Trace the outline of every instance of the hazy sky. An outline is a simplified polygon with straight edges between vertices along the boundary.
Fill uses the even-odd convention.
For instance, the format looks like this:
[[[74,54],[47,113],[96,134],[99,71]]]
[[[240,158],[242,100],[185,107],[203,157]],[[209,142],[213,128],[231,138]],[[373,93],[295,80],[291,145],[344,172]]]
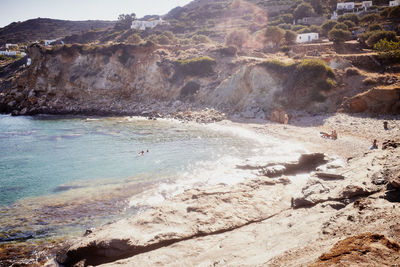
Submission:
[[[0,27],[3,27],[15,21],[23,21],[34,18],[48,18],[70,20],[116,20],[119,14],[136,13],[137,17],[154,14],[161,15],[166,14],[168,11],[177,6],[183,6],[192,0],[0,0]]]

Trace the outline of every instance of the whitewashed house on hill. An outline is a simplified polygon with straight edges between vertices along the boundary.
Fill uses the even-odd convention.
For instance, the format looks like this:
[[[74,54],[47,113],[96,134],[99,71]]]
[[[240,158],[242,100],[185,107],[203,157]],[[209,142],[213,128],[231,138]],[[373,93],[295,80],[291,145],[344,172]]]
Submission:
[[[319,39],[319,34],[317,33],[304,33],[302,34],[298,34],[296,39],[296,43],[305,43],[314,41]]]
[[[60,40],[60,39],[59,37],[58,39],[48,40],[44,40],[44,44],[45,46],[49,46],[53,44],[51,43],[54,43]],[[59,41],[62,43],[60,44],[64,44],[64,42],[63,41]]]
[[[16,44],[6,43],[5,46],[6,49],[14,48],[18,48],[18,44]]]
[[[148,28],[154,28],[159,25],[164,25],[168,23],[160,18],[159,20],[147,21],[142,21],[136,20],[132,22],[131,29],[140,30],[144,30]]]
[[[354,10],[355,4],[354,2],[347,2],[343,3],[337,3],[337,10],[342,10],[349,11]]]
[[[373,4],[372,1],[363,1],[362,3],[362,7],[365,11],[369,9]]]
[[[399,6],[400,5],[400,1],[396,0],[394,1],[390,1],[389,4],[390,7]]]
[[[15,51],[0,51],[0,55],[11,56],[16,56],[17,54],[17,52]]]

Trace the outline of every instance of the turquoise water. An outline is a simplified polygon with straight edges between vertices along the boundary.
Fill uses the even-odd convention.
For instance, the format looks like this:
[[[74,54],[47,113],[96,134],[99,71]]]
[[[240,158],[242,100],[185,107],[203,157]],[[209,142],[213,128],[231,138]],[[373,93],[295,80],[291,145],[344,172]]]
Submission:
[[[231,135],[214,132],[175,122],[165,121],[151,121],[143,119],[125,118],[108,118],[98,119],[43,117],[14,117],[2,115],[0,121],[0,205],[8,205],[24,198],[55,194],[74,187],[68,186],[71,182],[110,179],[120,180],[125,178],[140,177],[145,174],[148,180],[165,179],[185,170],[195,162],[203,160],[211,160],[224,153],[241,154],[240,150],[235,145],[238,141]],[[243,153],[250,148],[242,146]],[[141,150],[145,151],[144,155],[138,155]]]
[[[235,167],[246,165],[248,161],[264,163],[272,159],[278,161],[288,156],[294,157],[303,148],[293,144],[231,124],[214,124],[204,125],[165,120],[156,121],[133,117],[103,118],[76,118],[48,116],[24,117],[0,116],[0,244],[6,242],[40,240],[44,238],[65,238],[82,235],[86,229],[100,226],[108,222],[135,215],[148,208],[176,195],[186,189],[218,184],[233,184],[258,175],[250,170],[245,170]]]

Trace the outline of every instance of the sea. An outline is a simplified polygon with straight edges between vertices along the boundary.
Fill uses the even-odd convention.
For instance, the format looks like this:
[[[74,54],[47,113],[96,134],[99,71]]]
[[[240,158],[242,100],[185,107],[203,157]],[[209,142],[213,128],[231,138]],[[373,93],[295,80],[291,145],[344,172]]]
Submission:
[[[304,150],[301,145],[293,144],[231,124],[202,124],[163,119],[151,120],[139,117],[74,117],[41,115],[32,117],[14,117],[7,115],[0,115],[0,243],[27,241],[61,237],[80,236],[87,230],[130,216],[136,216],[150,207],[171,198],[189,188],[197,188],[221,184],[232,185],[258,176],[254,170],[236,167],[251,162],[265,163],[269,160],[277,161],[297,158]]]

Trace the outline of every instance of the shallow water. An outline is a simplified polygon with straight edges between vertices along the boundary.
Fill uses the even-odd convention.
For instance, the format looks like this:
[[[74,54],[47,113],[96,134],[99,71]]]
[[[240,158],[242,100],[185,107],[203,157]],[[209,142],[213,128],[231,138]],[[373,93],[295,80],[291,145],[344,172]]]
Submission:
[[[65,234],[81,234],[85,229],[98,226],[109,221],[132,215],[149,206],[181,192],[188,188],[220,183],[233,184],[255,175],[250,172],[235,169],[236,164],[243,164],[246,158],[257,156],[261,161],[289,156],[293,157],[303,149],[299,146],[285,145],[284,141],[265,136],[257,136],[252,132],[236,127],[229,127],[213,124],[209,125],[185,124],[174,121],[162,120],[153,121],[140,118],[73,118],[44,116],[40,117],[12,117],[2,115],[0,119],[0,188],[0,242],[59,236]],[[144,156],[138,153],[143,150]],[[290,148],[283,151],[282,147]]]

